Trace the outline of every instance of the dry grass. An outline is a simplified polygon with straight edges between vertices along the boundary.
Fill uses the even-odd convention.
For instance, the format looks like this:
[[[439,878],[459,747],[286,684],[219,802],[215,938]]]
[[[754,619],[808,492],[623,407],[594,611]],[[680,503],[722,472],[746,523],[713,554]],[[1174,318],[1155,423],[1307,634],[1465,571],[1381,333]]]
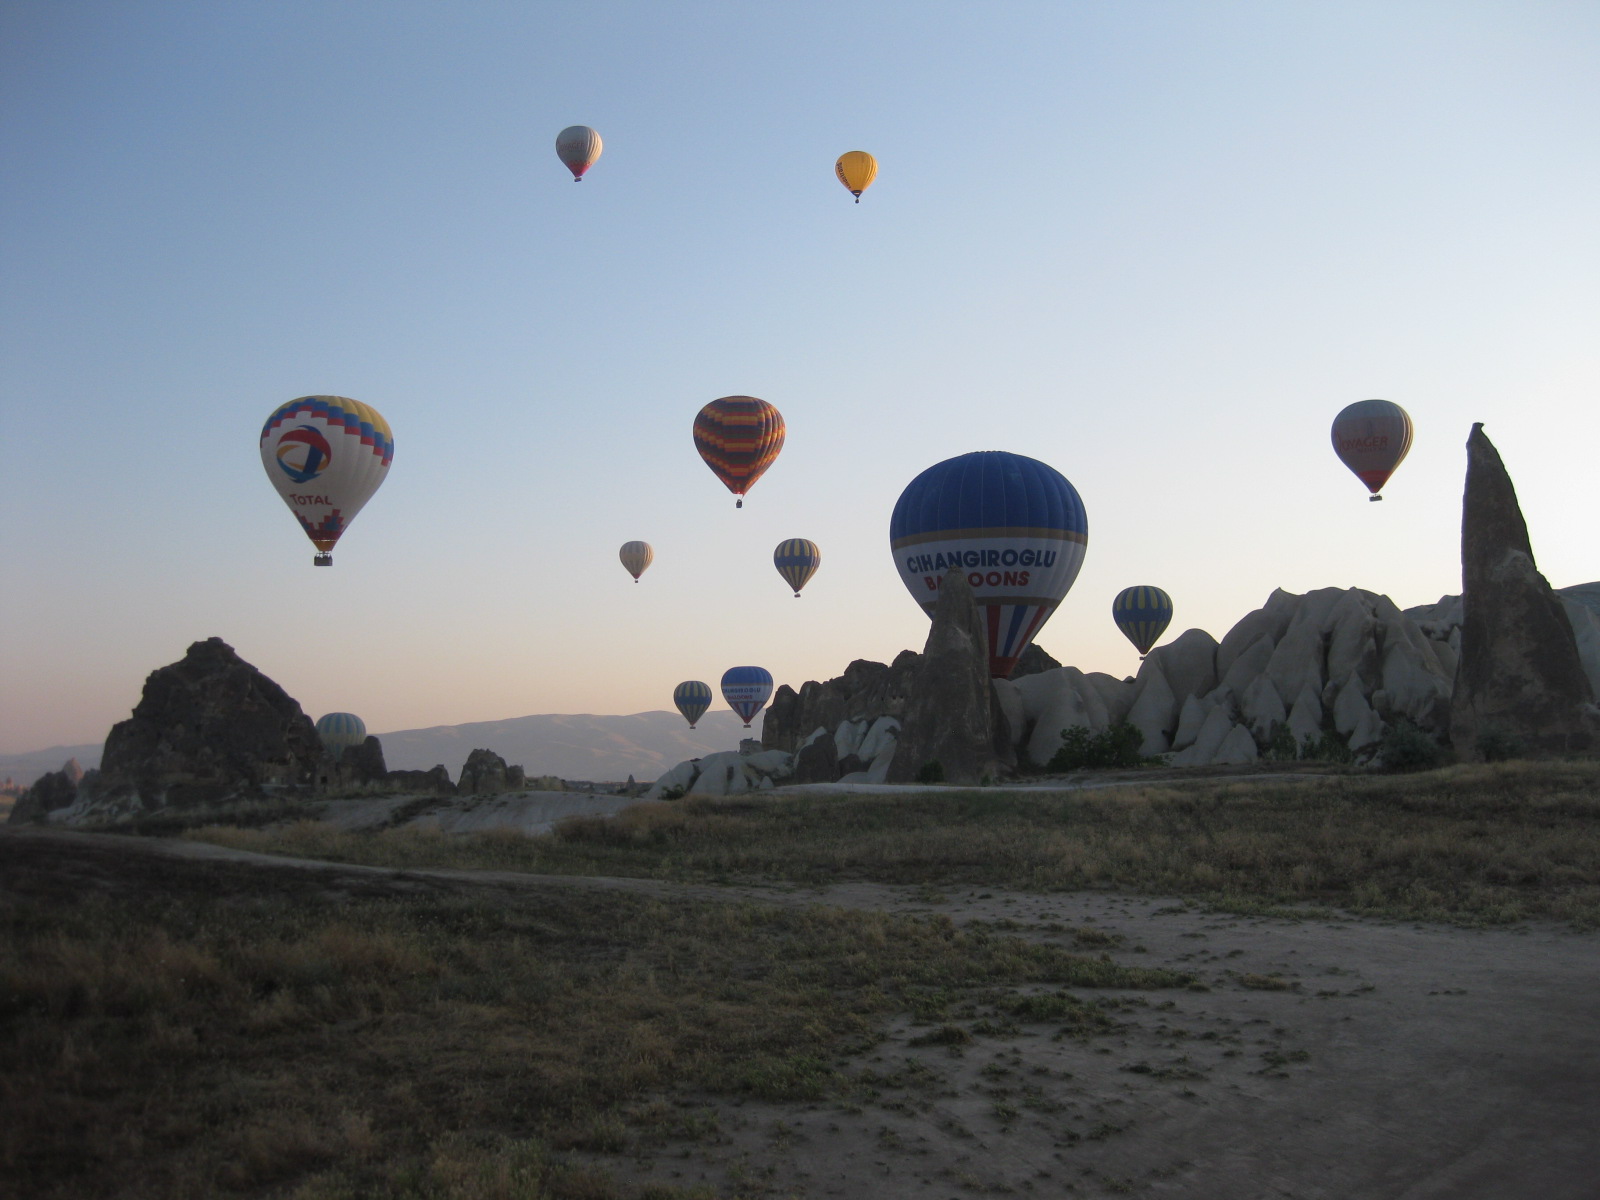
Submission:
[[[1137,785],[1110,791],[1050,794],[992,789],[885,796],[758,798],[642,805],[613,818],[572,820],[544,839],[508,834],[455,837],[404,830],[375,835],[340,834],[316,823],[268,830],[209,829],[195,835],[222,844],[302,856],[399,867],[458,866],[549,873],[609,874],[689,880],[826,882],[849,879],[945,886],[986,885],[1045,891],[1093,888],[1201,898],[1236,911],[1261,911],[1290,904],[1330,906],[1358,913],[1487,925],[1539,918],[1600,927],[1600,762],[1460,766],[1406,777],[1349,775],[1287,781]]]
[[[654,900],[625,894],[477,887],[157,858],[140,845],[0,837],[0,1195],[32,1198],[282,1196],[306,1200],[364,1197],[605,1199],[693,1194],[615,1186],[595,1161],[716,1133],[705,1115],[708,1099],[844,1102],[863,1084],[855,1064],[893,1017],[982,998],[991,1004],[1050,985],[1062,1012],[1084,1008],[1066,988],[1184,987],[1191,977],[1174,971],[1143,970],[948,922],[828,909]]]

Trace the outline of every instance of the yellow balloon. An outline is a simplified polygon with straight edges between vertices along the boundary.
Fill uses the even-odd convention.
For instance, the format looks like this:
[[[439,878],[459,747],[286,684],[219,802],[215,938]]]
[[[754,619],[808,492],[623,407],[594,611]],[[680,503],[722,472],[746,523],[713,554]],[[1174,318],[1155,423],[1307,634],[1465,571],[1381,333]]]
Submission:
[[[850,151],[840,156],[835,165],[836,174],[841,183],[855,196],[858,204],[862,192],[870,186],[876,177],[877,167],[876,161],[871,154],[863,151]]]

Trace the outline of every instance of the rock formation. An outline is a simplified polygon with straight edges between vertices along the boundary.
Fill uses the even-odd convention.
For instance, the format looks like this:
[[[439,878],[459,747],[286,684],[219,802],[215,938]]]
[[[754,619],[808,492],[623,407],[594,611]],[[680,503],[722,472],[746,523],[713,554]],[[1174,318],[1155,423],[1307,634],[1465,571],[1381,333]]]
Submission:
[[[232,796],[259,796],[270,792],[311,787],[326,756],[311,720],[285,691],[216,637],[191,644],[182,660],[150,673],[130,718],[115,725],[106,739],[100,770],[86,777],[79,789],[79,804],[87,801],[104,817],[151,808],[201,806]]]
[[[525,783],[525,772],[523,766],[508,766],[502,757],[487,749],[473,749],[462,768],[457,787],[458,795],[484,795],[521,790]]]
[[[904,711],[908,690],[920,662],[920,655],[904,650],[890,665],[864,660],[852,661],[841,676],[824,682],[808,681],[797,692],[785,684],[777,689],[767,707],[763,721],[761,742],[764,748],[795,752],[820,729],[834,730],[847,721],[871,721],[882,716],[900,716]]]
[[[1467,442],[1468,460],[1462,519],[1462,618],[1459,661],[1450,706],[1450,737],[1459,758],[1480,760],[1496,740],[1537,751],[1565,752],[1589,749],[1600,737],[1592,686],[1583,668],[1575,632],[1565,609],[1535,565],[1527,530],[1508,472],[1481,424],[1475,424]]]
[[[23,823],[43,820],[50,813],[70,807],[76,801],[79,784],[85,776],[76,759],[69,759],[60,770],[46,773],[20,794],[12,807],[8,820],[12,823]]]
[[[927,764],[938,763],[947,782],[971,784],[998,777],[1005,765],[994,749],[995,715],[988,664],[987,636],[973,594],[961,569],[951,569],[943,580],[924,652],[911,686],[887,778],[890,782],[915,782]],[[1003,737],[1012,740],[1009,728]]]

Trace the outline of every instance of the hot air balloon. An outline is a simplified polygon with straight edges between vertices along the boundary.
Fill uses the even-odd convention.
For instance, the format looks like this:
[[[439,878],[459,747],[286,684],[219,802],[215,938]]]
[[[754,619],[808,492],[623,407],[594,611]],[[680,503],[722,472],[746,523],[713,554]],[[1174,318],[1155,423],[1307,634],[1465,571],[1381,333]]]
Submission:
[[[709,685],[703,682],[690,680],[681,683],[674,689],[673,698],[676,707],[689,723],[690,728],[694,729],[699,718],[705,713],[712,701],[713,695]]]
[[[1112,607],[1112,615],[1117,626],[1138,650],[1142,660],[1169,625],[1174,611],[1170,596],[1161,589],[1153,586],[1144,585],[1126,588],[1115,597]]]
[[[806,539],[789,539],[779,544],[774,553],[774,564],[779,573],[793,589],[795,598],[799,598],[801,590],[816,571],[821,561],[820,550],[814,542]]]
[[[835,166],[836,175],[840,181],[855,197],[855,201],[858,205],[861,195],[874,181],[877,171],[877,165],[873,156],[866,152],[857,150],[847,152],[839,157]]]
[[[1396,403],[1379,399],[1370,399],[1351,404],[1339,413],[1332,425],[1332,444],[1339,458],[1369,488],[1371,502],[1381,501],[1380,490],[1408,453],[1413,439],[1413,425],[1408,413]]]
[[[557,136],[556,147],[557,155],[573,174],[575,182],[581,182],[584,174],[600,157],[603,147],[601,136],[592,128],[582,125],[575,125],[564,129]]]
[[[720,686],[724,701],[743,719],[745,728],[749,728],[751,719],[764,707],[773,689],[773,680],[771,674],[763,668],[752,666],[732,667],[722,675]]]
[[[274,410],[263,427],[259,443],[263,465],[271,481],[318,550],[314,565],[331,566],[333,546],[382,482],[393,458],[393,438],[387,421],[372,407],[343,397],[319,395],[298,398]]]
[[[633,577],[636,584],[641,574],[653,563],[653,549],[647,542],[635,540],[624,543],[619,552],[620,561]]]
[[[726,396],[713,401],[702,408],[694,420],[693,435],[696,449],[713,472],[738,499],[736,507],[742,508],[742,498],[774,461],[784,445],[786,429],[781,413],[768,402],[750,396]]]
[[[362,745],[367,735],[364,723],[357,715],[335,711],[322,716],[316,723],[315,728],[323,745],[337,762],[345,750]]]
[[[1086,514],[1081,499],[1069,481],[1049,465],[1006,451],[969,452],[937,464],[920,473],[902,492],[891,515],[890,544],[904,585],[931,617],[945,573],[954,566],[965,570],[987,630],[991,675],[1005,677],[1072,586],[1082,564],[1087,542]]]

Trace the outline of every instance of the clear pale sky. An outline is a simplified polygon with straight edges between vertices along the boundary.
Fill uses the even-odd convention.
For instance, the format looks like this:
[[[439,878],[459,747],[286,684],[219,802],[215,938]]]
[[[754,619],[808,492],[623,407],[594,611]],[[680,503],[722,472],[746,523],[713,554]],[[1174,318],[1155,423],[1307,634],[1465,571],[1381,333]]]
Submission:
[[[1600,578],[1600,6],[1593,3],[721,3],[95,2],[8,0],[0,10],[0,498],[0,752],[98,740],[136,703],[144,677],[201,637],[221,636],[316,714],[353,710],[375,731],[545,713],[668,709],[674,684],[755,663],[791,685],[923,645],[927,620],[899,583],[888,549],[888,517],[903,486],[931,463],[975,449],[1010,449],[1051,463],[1082,493],[1091,529],[1084,571],[1037,641],[1062,662],[1123,675],[1137,667],[1108,610],[1122,586],[1155,583],[1175,597],[1174,627],[1223,632],[1278,587],[1364,586],[1409,607],[1458,591],[1460,497],[1470,423],[1483,420],[1515,479],[1541,568],[1556,587]],[[312,392],[349,396],[376,406],[395,429],[395,465],[324,569],[261,469],[257,434],[275,405]],[[789,443],[741,510],[695,455],[689,428],[703,403],[736,392],[767,398],[786,416]],[[1375,396],[1411,412],[1417,443],[1377,505],[1331,453],[1328,425],[1342,406]],[[775,544],[798,535],[821,545],[823,567],[797,602],[770,564]],[[579,186],[554,157],[555,133],[578,122],[601,131],[605,155]],[[852,148],[875,154],[880,176],[858,207],[831,174],[835,157]],[[616,558],[633,537],[653,543],[657,562],[635,586]]]

